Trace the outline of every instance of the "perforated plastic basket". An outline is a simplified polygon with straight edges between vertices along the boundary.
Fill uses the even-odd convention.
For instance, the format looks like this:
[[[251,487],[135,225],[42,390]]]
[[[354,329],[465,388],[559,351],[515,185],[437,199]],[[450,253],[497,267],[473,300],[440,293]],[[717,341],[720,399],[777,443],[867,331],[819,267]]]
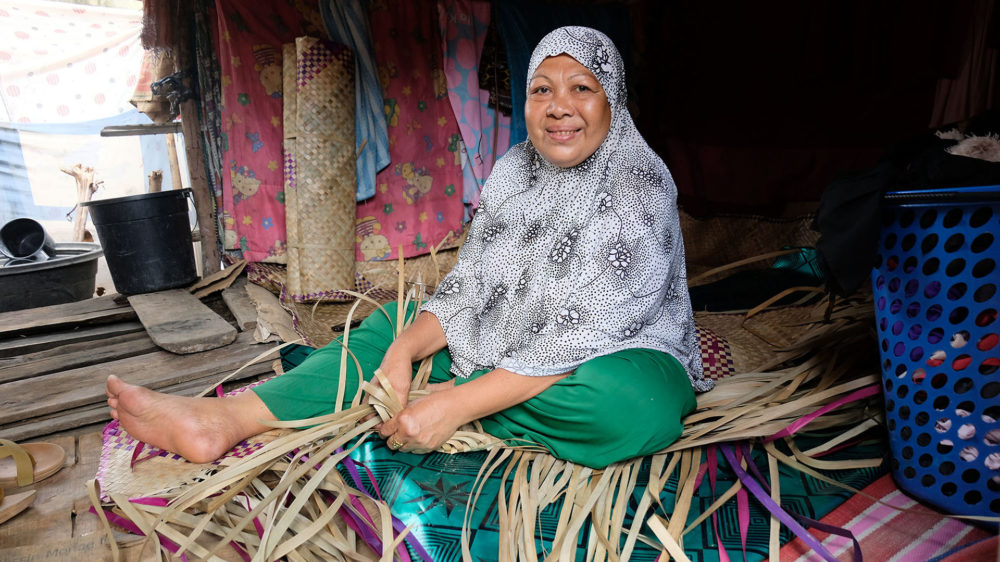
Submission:
[[[1000,516],[1000,325],[997,316],[1000,305],[1000,186],[899,192],[886,194],[877,263],[872,274],[892,472],[901,489],[952,514]]]

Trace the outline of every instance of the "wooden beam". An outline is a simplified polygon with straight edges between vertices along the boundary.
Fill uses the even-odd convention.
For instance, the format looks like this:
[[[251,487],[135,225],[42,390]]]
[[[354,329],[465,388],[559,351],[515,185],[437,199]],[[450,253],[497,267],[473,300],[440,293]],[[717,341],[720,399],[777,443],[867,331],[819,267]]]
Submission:
[[[0,437],[17,442],[60,431],[73,429],[90,424],[110,421],[109,409],[106,403],[102,401],[97,403],[61,410],[48,414],[0,426]],[[196,396],[221,378],[217,375],[211,375],[158,389],[160,392],[180,396]],[[272,373],[269,361],[250,366],[228,382],[238,382]]]
[[[201,124],[195,100],[189,100],[180,104],[184,134],[185,148],[199,228],[202,254],[202,275],[208,275],[221,269],[221,261],[217,223],[217,214],[211,188],[209,184],[205,164],[201,130]]]
[[[133,321],[109,324],[90,327],[83,327],[44,333],[0,341],[0,358],[9,358],[42,352],[70,344],[81,342],[87,342],[92,350],[97,345],[96,341],[123,335],[144,332],[144,328],[141,323]],[[0,365],[7,365],[3,361]]]
[[[241,331],[252,331],[256,329],[257,323],[257,311],[246,290],[247,280],[245,276],[241,276],[235,281],[233,285],[227,288],[222,291],[222,299],[232,313],[236,320],[237,328]]]
[[[157,351],[159,347],[153,342],[139,325],[137,332],[101,339],[98,345],[90,340],[68,344],[6,359],[0,359],[0,384],[102,363]]]
[[[180,103],[180,114],[189,173],[200,232],[202,259],[202,275],[207,276],[221,269],[221,256],[219,250],[219,235],[215,201],[207,175],[199,107],[197,100],[187,100]],[[189,47],[190,39],[190,25],[175,25],[177,43],[174,50],[176,70],[181,71],[194,68],[195,64]]]
[[[101,137],[107,137],[131,136],[161,134],[171,134],[181,132],[182,127],[180,123],[175,121],[170,123],[158,124],[115,125],[104,127],[101,131]]]
[[[185,289],[173,289],[162,291],[128,296],[129,301],[152,340],[159,346],[169,351],[180,354],[187,354],[205,351],[228,345],[234,341],[238,331],[224,319]]]

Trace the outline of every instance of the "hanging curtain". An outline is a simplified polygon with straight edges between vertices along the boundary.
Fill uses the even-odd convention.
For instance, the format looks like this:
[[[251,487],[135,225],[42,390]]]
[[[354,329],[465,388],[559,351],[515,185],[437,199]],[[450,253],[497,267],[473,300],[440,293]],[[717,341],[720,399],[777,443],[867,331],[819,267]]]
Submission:
[[[447,86],[442,67],[441,42],[434,0],[372,4],[369,15],[376,55],[378,76],[382,87],[392,164],[376,176],[376,195],[358,204],[356,239],[358,243],[357,257],[359,261],[395,259],[401,246],[406,258],[424,254],[452,233],[460,233],[463,225],[462,176],[459,147],[461,138],[448,98]]]
[[[930,127],[935,127],[964,120],[990,108],[992,104],[997,66],[997,45],[990,33],[994,18],[995,0],[975,0],[963,49],[960,69],[956,78],[943,78],[938,81]],[[992,30],[994,34],[1000,30]]]
[[[480,193],[498,155],[502,155],[510,145],[510,117],[499,113],[490,107],[490,93],[479,86],[479,65],[490,22],[490,2],[479,0],[438,0],[438,11],[444,57],[444,70],[448,85],[448,94],[462,137],[463,201],[470,210],[478,207]]]
[[[357,190],[357,200],[362,200],[375,195],[375,174],[390,164],[389,145],[385,115],[383,109],[383,95],[379,84],[366,5],[363,0],[325,0],[320,2],[320,8],[326,30],[332,40],[349,47],[354,54],[355,76],[355,139]]]
[[[323,36],[322,22],[317,6],[303,2],[292,3],[279,0],[264,0],[248,3],[237,0],[216,0],[216,38],[218,61],[221,68],[221,134],[223,146],[221,155],[222,216],[224,248],[241,250],[244,258],[252,262],[285,262],[286,240],[282,143],[282,45],[304,35]]]

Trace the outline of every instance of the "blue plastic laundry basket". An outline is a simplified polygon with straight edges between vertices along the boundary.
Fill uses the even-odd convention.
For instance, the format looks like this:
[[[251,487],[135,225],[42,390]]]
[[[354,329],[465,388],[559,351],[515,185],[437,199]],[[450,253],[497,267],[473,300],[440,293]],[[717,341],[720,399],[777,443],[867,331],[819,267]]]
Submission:
[[[1000,186],[895,192],[886,194],[876,268],[872,275],[892,473],[901,489],[952,514],[1000,516],[1000,323],[997,318],[1000,303]]]

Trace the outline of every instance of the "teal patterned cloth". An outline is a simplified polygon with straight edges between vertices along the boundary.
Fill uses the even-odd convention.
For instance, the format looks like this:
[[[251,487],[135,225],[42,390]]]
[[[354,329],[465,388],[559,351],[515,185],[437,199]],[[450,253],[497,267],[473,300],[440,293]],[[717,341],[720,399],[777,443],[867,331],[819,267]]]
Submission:
[[[350,455],[358,465],[367,492],[388,502],[394,515],[406,526],[413,524],[412,534],[435,562],[461,561],[461,529],[468,499],[487,454],[483,452],[450,455],[441,453],[421,455],[390,451],[379,438],[369,438]],[[818,520],[844,502],[852,493],[781,465],[780,487],[783,506],[786,510]],[[503,466],[488,477],[470,519],[470,552],[475,561],[497,560],[499,533],[497,496],[503,471]],[[749,561],[768,559],[769,514],[750,497],[749,504],[750,520],[745,558]],[[692,561],[719,561],[715,535],[710,517],[684,537],[684,550]],[[732,499],[719,510],[719,535],[731,559],[741,559],[741,541],[736,499]],[[559,518],[559,503],[544,510],[539,516],[536,537],[540,557],[549,551]],[[859,490],[885,473],[881,467],[824,472],[841,482]],[[689,516],[689,523],[714,502],[709,480],[706,476],[695,492]],[[828,456],[826,460],[881,456],[884,448],[877,443],[851,447]],[[629,500],[630,506],[624,525],[628,528],[645,487],[650,460],[643,461],[637,487]],[[716,490],[720,495],[737,479],[720,453],[718,460]],[[630,560],[654,561],[661,553],[638,541]],[[673,506],[677,483],[676,470],[659,495],[665,506]],[[577,558],[583,560],[589,535],[586,524],[578,537]],[[826,441],[821,436],[796,438],[797,445],[804,448]],[[755,464],[767,475],[766,460],[761,451],[755,451]],[[780,539],[783,544],[795,537],[783,526]],[[367,471],[374,475],[379,490],[367,483]],[[410,554],[415,561],[421,559],[411,545]],[[346,468],[341,471],[351,481]]]

